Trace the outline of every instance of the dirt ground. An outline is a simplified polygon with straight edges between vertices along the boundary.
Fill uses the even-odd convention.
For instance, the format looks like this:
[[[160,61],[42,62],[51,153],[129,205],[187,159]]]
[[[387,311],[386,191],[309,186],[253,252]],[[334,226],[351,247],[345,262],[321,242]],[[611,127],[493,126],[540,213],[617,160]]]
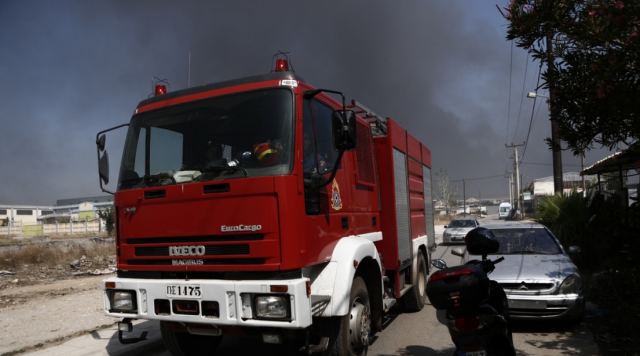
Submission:
[[[0,255],[0,355],[11,355],[58,341],[114,323],[114,319],[104,316],[102,309],[102,280],[115,272],[115,258],[112,240],[99,238],[77,238],[65,240],[40,239],[18,244],[1,246]]]
[[[98,329],[105,326],[113,324],[115,320],[104,315],[102,300],[102,281],[106,276],[90,276],[24,286],[18,286],[0,292],[0,298],[12,302],[5,302],[0,311],[0,355],[10,355],[15,354],[67,339],[73,336]]]

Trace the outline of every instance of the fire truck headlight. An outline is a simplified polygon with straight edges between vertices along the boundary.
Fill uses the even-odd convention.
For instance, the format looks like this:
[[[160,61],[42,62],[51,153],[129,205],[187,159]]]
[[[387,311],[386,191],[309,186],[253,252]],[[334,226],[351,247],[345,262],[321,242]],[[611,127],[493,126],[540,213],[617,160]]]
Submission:
[[[134,293],[134,291],[126,290],[113,290],[110,297],[111,307],[111,312],[136,312],[136,303]]]
[[[289,295],[262,295],[255,297],[255,312],[257,318],[268,319],[290,319],[290,312]]]

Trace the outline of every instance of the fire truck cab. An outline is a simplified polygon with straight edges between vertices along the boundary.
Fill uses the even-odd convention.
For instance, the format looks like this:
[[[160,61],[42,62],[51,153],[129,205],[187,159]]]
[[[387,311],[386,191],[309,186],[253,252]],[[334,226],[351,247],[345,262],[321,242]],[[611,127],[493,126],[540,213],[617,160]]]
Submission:
[[[104,308],[108,315],[123,319],[119,326],[121,342],[136,342],[137,338],[128,336],[134,319],[159,319],[164,343],[173,354],[211,352],[224,334],[234,329],[257,335],[269,343],[291,343],[308,352],[319,351],[335,355],[365,355],[371,336],[382,328],[382,317],[398,300],[406,310],[420,310],[426,302],[425,288],[431,249],[435,248],[431,188],[431,152],[391,118],[383,119],[356,101],[347,104],[342,93],[312,87],[288,69],[287,61],[277,60],[276,71],[269,74],[171,92],[159,86],[154,97],[140,102],[128,126],[115,197],[117,260],[117,275],[104,281]],[[121,126],[100,132],[96,137],[101,187],[109,181],[105,133]]]

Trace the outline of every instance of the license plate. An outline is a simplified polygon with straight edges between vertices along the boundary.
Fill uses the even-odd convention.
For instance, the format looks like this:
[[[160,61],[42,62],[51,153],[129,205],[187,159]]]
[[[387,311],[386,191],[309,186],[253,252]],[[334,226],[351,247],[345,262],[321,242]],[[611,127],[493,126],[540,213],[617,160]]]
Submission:
[[[479,350],[477,351],[468,351],[464,354],[467,356],[486,356],[486,351],[484,350]]]
[[[202,294],[201,287],[198,285],[166,285],[166,293],[168,297],[196,298],[200,298]]]
[[[473,351],[457,351],[453,354],[456,356],[487,356],[486,351],[484,350],[475,350]]]
[[[517,309],[546,309],[547,306],[546,301],[532,300],[509,300],[508,303],[510,308]]]

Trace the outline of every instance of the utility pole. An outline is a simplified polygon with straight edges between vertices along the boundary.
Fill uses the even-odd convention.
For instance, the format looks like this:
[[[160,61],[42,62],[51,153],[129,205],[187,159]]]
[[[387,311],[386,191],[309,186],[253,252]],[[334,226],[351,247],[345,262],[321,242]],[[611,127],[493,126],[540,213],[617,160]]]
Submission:
[[[519,164],[518,147],[523,146],[525,144],[512,144],[510,145],[505,145],[505,147],[514,149],[514,169],[516,188],[514,194],[515,205],[516,209],[521,211],[520,188],[520,179]]]
[[[466,216],[466,184],[465,179],[462,179],[463,185],[463,216]]]
[[[555,194],[563,194],[563,182],[562,161],[559,128],[557,120],[557,110],[554,103],[555,93],[556,70],[553,52],[553,30],[551,21],[552,13],[553,0],[547,0],[545,6],[549,9],[548,20],[546,28],[546,45],[547,67],[547,82],[549,93],[548,105],[551,124],[551,140],[554,186],[554,190]]]
[[[505,178],[508,178],[508,184],[509,198],[509,202],[513,207],[513,174],[512,172],[509,172],[505,173]]]
[[[581,170],[582,186],[583,191],[582,192],[583,197],[586,197],[587,195],[586,188],[586,184],[584,174],[582,174],[582,173],[584,170],[584,155],[585,157],[584,150],[583,150],[581,154]]]

